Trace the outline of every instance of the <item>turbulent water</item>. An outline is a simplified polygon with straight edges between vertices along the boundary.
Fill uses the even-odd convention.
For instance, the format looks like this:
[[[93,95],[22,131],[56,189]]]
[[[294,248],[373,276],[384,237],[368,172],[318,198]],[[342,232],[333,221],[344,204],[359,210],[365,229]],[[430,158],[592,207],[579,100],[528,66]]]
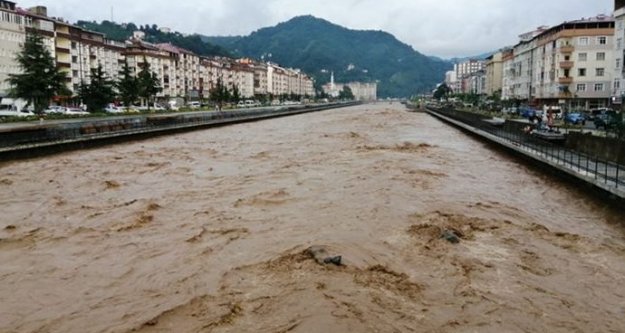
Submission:
[[[200,131],[29,160],[0,164],[0,332],[475,332],[625,332],[625,238],[623,216],[572,186],[545,175],[424,114],[408,113],[400,105],[380,104],[354,107]],[[323,246],[329,255],[342,255],[342,266],[319,264],[304,251],[312,245]],[[439,236],[446,231],[460,238],[456,245]]]

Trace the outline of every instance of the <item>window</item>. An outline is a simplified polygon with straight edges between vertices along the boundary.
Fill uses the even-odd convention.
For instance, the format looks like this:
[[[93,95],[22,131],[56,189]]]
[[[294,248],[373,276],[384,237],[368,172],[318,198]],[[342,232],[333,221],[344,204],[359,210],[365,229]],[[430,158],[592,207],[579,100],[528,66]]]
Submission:
[[[619,58],[617,59],[616,60],[616,69],[620,69],[621,65],[621,59]]]
[[[576,90],[579,92],[583,92],[586,91],[586,84],[577,84]]]
[[[594,85],[594,91],[603,91],[604,89],[604,84],[602,83],[598,83]]]
[[[615,78],[614,85],[614,90],[619,90],[620,88],[620,80],[616,79]]]
[[[606,45],[607,41],[607,37],[598,37],[598,44],[602,45]]]
[[[77,70],[73,70],[72,72],[72,76],[75,78],[79,77],[78,76],[78,72]]]
[[[584,46],[588,45],[588,37],[580,37],[578,41],[578,44],[582,46]]]
[[[71,42],[71,49],[76,49],[77,45],[76,42]]]
[[[586,76],[586,69],[584,68],[579,68],[578,71],[578,75],[579,77],[583,77]]]
[[[78,61],[78,57],[76,56],[72,56],[72,63],[77,63]]]
[[[596,71],[596,75],[597,77],[601,77],[604,76],[605,72],[605,69],[603,68],[597,68]]]
[[[618,38],[617,41],[617,49],[619,49],[619,50],[623,48],[623,40],[622,38]]]
[[[596,55],[596,60],[599,61],[604,61],[605,59],[605,53],[603,52],[598,52]]]
[[[578,57],[579,61],[587,61],[587,53],[579,53]]]

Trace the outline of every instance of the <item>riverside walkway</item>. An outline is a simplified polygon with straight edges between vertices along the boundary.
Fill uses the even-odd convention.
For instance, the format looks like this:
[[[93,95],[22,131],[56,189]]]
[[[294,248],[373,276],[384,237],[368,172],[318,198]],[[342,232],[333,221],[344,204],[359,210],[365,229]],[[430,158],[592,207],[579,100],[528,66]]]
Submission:
[[[446,122],[470,132],[522,155],[554,169],[559,172],[583,181],[602,191],[606,192],[625,201],[625,166],[609,161],[575,151],[537,138],[520,132],[510,131],[503,128],[490,124],[482,119],[460,116],[456,113],[444,110],[428,109],[428,113]]]

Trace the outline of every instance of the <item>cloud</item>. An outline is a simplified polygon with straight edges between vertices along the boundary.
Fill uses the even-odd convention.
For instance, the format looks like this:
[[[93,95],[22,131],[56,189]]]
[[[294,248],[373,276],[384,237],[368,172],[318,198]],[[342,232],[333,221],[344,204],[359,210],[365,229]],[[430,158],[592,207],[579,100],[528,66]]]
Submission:
[[[111,19],[111,8],[113,8],[115,20],[119,22],[133,22],[137,24],[156,24],[187,33],[200,33],[208,35],[245,35],[266,26],[272,26],[298,15],[310,14],[353,29],[385,30],[422,53],[444,57],[475,55],[517,43],[517,35],[543,25],[554,25],[564,21],[611,13],[613,5],[612,0],[528,0],[524,1],[492,0],[461,1],[455,0],[319,0],[315,1],[295,0],[189,0],[174,2],[162,0],[115,0],[94,2],[82,0],[30,0],[17,3],[23,7],[46,5],[50,15],[63,17],[73,22],[79,19],[96,20]]]

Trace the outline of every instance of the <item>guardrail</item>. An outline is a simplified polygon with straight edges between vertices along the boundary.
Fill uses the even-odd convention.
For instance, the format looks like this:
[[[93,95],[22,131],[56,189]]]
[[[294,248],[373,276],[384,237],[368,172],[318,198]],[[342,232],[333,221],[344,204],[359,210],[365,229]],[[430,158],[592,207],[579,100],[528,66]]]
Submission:
[[[440,109],[428,108],[429,112],[441,115],[465,124],[482,131],[490,134],[503,141],[511,144],[529,154],[539,157],[560,167],[566,169],[583,177],[592,179],[597,182],[616,189],[625,190],[625,166],[603,159],[566,148],[561,145],[544,140],[523,132],[517,129],[513,129],[502,126],[496,126],[485,121],[488,117],[475,114],[469,114],[448,109]]]

